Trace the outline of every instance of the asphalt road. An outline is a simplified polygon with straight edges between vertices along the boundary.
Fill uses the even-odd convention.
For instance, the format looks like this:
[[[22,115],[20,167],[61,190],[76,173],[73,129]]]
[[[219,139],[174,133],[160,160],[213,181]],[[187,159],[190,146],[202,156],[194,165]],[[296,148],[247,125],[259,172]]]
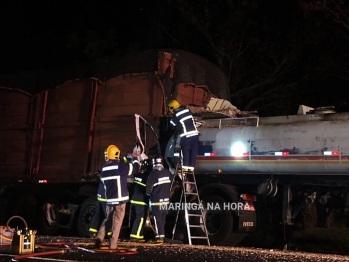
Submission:
[[[22,262],[34,261],[127,261],[133,262],[140,261],[154,261],[168,262],[179,261],[183,262],[190,261],[195,261],[199,262],[208,261],[239,261],[237,262],[264,261],[276,262],[285,261],[309,262],[322,261],[349,261],[349,256],[333,255],[278,250],[236,247],[202,246],[194,245],[190,246],[185,244],[170,244],[166,243],[160,246],[134,246],[130,246],[130,243],[121,243],[124,247],[123,251],[129,253],[111,253],[101,252],[91,253],[92,246],[89,239],[56,238],[52,239],[46,237],[42,238],[38,237],[35,243],[37,246],[44,245],[40,248],[36,248],[34,254],[30,254],[28,258],[21,256],[10,254],[9,247],[3,246],[0,249],[0,261],[24,261]],[[41,252],[58,252],[65,243],[69,243],[70,249],[66,248],[67,254],[52,254],[43,256]],[[55,244],[62,243],[62,246],[49,246],[43,249],[42,248],[47,243]],[[79,249],[76,247],[86,248],[86,250]],[[14,260],[15,256],[18,259]]]

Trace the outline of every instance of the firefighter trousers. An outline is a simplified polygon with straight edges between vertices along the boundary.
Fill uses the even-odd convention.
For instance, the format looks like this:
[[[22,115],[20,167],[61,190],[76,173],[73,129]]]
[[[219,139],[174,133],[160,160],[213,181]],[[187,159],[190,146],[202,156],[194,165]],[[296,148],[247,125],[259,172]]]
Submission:
[[[123,204],[115,206],[108,206],[108,215],[106,219],[103,222],[99,230],[97,235],[97,239],[101,240],[102,243],[104,239],[106,234],[106,225],[111,219],[112,223],[112,235],[109,242],[109,248],[112,249],[116,249],[117,247],[117,243],[120,232],[125,214],[125,211],[126,203]]]
[[[153,221],[155,230],[157,235],[156,234],[156,238],[165,238],[165,227],[167,211],[162,209],[161,206],[155,206],[155,205],[151,207],[151,211],[153,216]]]
[[[144,239],[143,230],[144,225],[145,221],[145,216],[147,209],[147,205],[142,205],[132,204],[133,209],[135,214],[135,218],[131,231],[130,238],[139,239]]]
[[[181,137],[180,144],[182,152],[183,162],[183,168],[195,168],[197,155],[198,153],[199,135],[194,135],[196,136],[186,137]]]

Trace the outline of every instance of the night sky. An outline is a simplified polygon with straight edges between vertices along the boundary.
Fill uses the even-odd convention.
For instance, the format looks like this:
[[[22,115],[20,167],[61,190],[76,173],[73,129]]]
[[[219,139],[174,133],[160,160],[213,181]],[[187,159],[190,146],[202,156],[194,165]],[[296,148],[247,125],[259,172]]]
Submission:
[[[4,37],[2,43],[1,55],[2,59],[1,72],[8,72],[32,69],[38,69],[58,67],[87,60],[84,54],[85,42],[89,34],[92,39],[94,34],[103,39],[112,29],[115,33],[115,43],[119,49],[126,50],[128,43],[134,43],[142,41],[143,28],[145,20],[141,18],[143,8],[139,5],[142,1],[73,1],[52,1],[38,0],[36,1],[9,1],[4,3],[5,7],[1,12],[1,30]],[[106,52],[105,56],[114,54]]]
[[[33,70],[61,68],[111,57],[120,57],[125,54],[135,51],[162,48],[182,49],[203,56],[218,66],[229,78],[232,102],[243,110],[258,110],[263,115],[279,114],[296,112],[299,104],[306,104],[313,107],[334,105],[340,111],[349,111],[349,25],[347,20],[339,21],[331,17],[331,11],[337,11],[338,17],[349,15],[349,4],[341,4],[339,10],[323,9],[314,11],[310,5],[317,1],[264,1],[260,3],[256,1],[173,1],[169,0],[159,1],[127,0],[107,1],[37,1],[8,1],[2,4],[0,29],[2,33],[0,75],[16,74],[20,72]],[[329,0],[328,4],[341,1]]]

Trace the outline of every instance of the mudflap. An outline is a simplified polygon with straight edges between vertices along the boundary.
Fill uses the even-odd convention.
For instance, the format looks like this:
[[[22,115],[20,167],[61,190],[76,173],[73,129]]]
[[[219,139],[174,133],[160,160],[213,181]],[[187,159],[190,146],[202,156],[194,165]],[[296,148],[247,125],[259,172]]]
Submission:
[[[240,210],[238,215],[239,219],[238,228],[238,232],[245,232],[243,233],[255,232],[257,229],[256,212],[252,211],[250,211]]]

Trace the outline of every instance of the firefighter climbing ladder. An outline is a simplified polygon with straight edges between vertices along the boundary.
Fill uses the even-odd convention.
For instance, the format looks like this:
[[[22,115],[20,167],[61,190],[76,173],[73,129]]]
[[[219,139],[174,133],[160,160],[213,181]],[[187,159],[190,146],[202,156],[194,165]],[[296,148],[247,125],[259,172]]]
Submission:
[[[203,213],[203,211],[200,207],[201,202],[199,196],[196,182],[195,175],[193,171],[183,171],[181,163],[181,156],[180,160],[177,166],[175,176],[173,179],[173,184],[177,175],[181,179],[182,189],[180,200],[180,207],[177,211],[176,217],[172,233],[172,239],[173,241],[177,225],[180,210],[183,206],[185,215],[185,221],[187,232],[188,237],[189,245],[192,245],[192,240],[205,240],[209,246],[210,245],[205,219]]]

